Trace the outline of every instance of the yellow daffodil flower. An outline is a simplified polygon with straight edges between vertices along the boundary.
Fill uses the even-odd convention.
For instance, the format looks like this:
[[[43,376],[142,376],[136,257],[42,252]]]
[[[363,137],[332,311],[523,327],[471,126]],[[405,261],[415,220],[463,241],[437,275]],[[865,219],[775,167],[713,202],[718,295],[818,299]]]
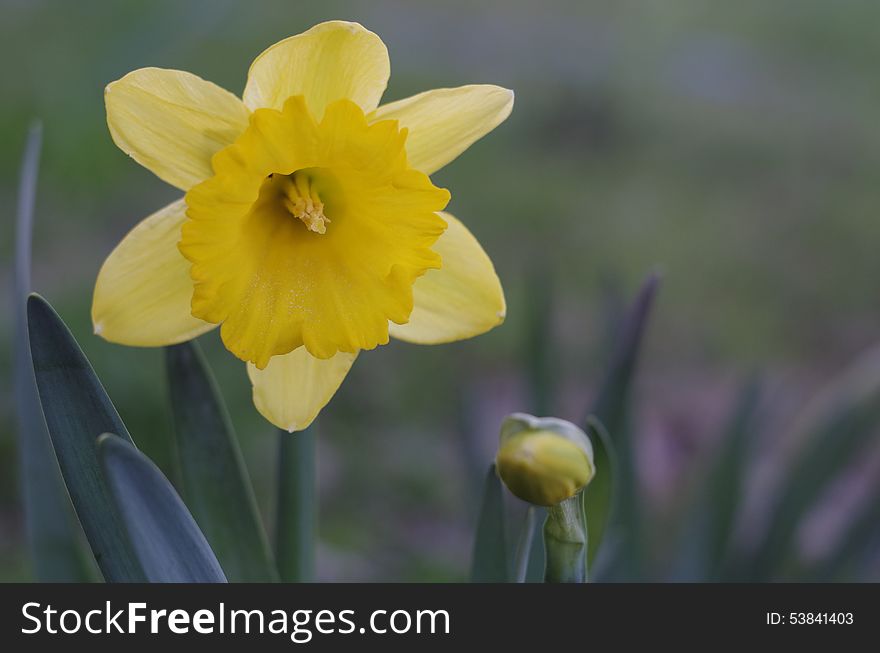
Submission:
[[[503,121],[512,110],[513,92],[490,84],[433,90],[379,106],[391,70],[386,47],[378,36],[355,23],[331,21],[272,45],[252,62],[242,99],[188,72],[153,68],[136,70],[107,86],[105,96],[109,129],[116,145],[160,178],[185,192],[185,196],[144,219],[121,241],[102,266],[96,283],[92,312],[95,332],[110,341],[133,346],[164,346],[188,340],[219,326],[224,346],[247,363],[257,409],[273,424],[291,431],[306,428],[335,393],[360,351],[388,343],[389,335],[412,343],[437,344],[480,335],[503,321],[506,309],[502,288],[490,260],[471,233],[452,215],[442,212],[451,196],[428,178]]]

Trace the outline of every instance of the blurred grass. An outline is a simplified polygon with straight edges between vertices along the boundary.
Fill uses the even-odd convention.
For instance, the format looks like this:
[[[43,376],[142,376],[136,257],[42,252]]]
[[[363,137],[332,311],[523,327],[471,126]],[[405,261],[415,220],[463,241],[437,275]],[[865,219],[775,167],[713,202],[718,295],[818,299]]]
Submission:
[[[877,336],[880,313],[877,297],[880,188],[880,86],[876,85],[880,5],[854,0],[717,3],[509,2],[331,2],[294,6],[285,1],[81,2],[8,0],[0,6],[0,54],[11,64],[0,68],[0,205],[13,207],[19,157],[31,118],[43,119],[46,142],[35,238],[34,285],[63,314],[142,449],[173,478],[161,351],[119,348],[91,336],[89,313],[92,282],[105,256],[135,222],[177,195],[115,148],[105,128],[103,85],[140,66],[185,68],[238,93],[252,57],[274,42],[326,18],[358,19],[385,39],[393,61],[389,100],[436,86],[492,81],[516,89],[517,103],[511,120],[435,177],[454,192],[450,209],[465,221],[493,257],[508,294],[509,323],[479,340],[431,349],[398,344],[364,355],[323,417],[319,450],[322,509],[319,578],[463,579],[470,548],[469,520],[477,510],[456,434],[461,387],[476,395],[473,456],[491,457],[501,416],[524,407],[522,346],[529,328],[527,262],[539,258],[555,285],[553,331],[559,350],[556,408],[563,417],[579,418],[599,377],[602,345],[600,298],[609,278],[629,297],[646,271],[660,263],[664,271],[663,306],[653,323],[644,370],[667,385],[686,378],[731,380],[758,366],[789,383],[780,411]],[[0,327],[0,579],[18,577],[22,536],[15,498],[9,316],[3,313]],[[200,339],[228,405],[250,469],[274,469],[274,430],[255,413],[243,365],[225,352],[213,333]],[[7,293],[12,249],[11,211],[0,227],[0,293]],[[270,512],[268,480],[254,474],[260,506]]]

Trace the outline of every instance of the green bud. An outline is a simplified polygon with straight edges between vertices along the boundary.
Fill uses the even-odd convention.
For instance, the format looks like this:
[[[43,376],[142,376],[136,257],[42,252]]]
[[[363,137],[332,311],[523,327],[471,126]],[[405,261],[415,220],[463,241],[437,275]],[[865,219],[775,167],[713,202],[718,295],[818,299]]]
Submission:
[[[590,482],[595,472],[591,442],[584,432],[569,422],[555,418],[538,418],[522,413],[517,413],[508,417],[502,424],[499,449],[496,458],[496,468],[501,479],[513,494],[523,500],[536,505],[553,506],[577,494]]]

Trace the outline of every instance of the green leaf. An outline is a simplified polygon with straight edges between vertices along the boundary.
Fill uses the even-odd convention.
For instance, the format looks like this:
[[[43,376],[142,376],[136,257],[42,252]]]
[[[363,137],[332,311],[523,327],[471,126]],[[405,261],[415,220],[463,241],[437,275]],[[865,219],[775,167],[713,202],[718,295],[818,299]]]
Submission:
[[[593,575],[594,565],[608,526],[614,514],[614,502],[616,494],[617,462],[610,436],[600,421],[591,415],[586,421],[586,431],[593,443],[595,475],[583,492],[583,500],[589,536],[588,541],[588,567]]]
[[[278,489],[276,527],[276,558],[282,582],[308,582],[314,580],[315,549],[317,538],[317,500],[315,466],[316,462],[315,439],[316,424],[314,422],[310,427],[300,432],[292,433],[278,429],[279,446]]]
[[[505,528],[502,486],[495,470],[495,466],[491,464],[486,476],[482,503],[476,530],[471,572],[471,583],[509,582],[510,578]]]
[[[555,345],[557,341],[552,332],[554,308],[554,284],[550,270],[545,267],[539,267],[533,270],[529,278],[527,301],[524,306],[527,321],[526,340],[524,348],[526,375],[531,397],[533,414],[540,417],[553,414],[553,403],[557,393],[557,385],[558,372],[556,363],[557,353]]]
[[[630,419],[630,394],[637,366],[639,352],[655,297],[660,283],[659,275],[655,273],[648,276],[619,331],[620,335],[591,413],[606,427],[615,449],[616,457],[616,508],[614,522],[610,526],[614,531],[616,549],[611,574],[621,580],[639,578],[642,570],[642,530]]]
[[[817,399],[808,405],[807,411],[795,425],[792,440],[802,444],[782,483],[770,515],[769,525],[746,569],[754,580],[776,579],[784,574],[784,566],[791,558],[795,534],[803,518],[829,484],[849,467],[872,441],[880,420],[880,346],[861,356],[842,374],[829,383]]]
[[[64,323],[48,303],[40,295],[32,294],[28,299],[28,325],[33,366],[45,421],[63,477],[75,510],[99,568],[107,582],[142,582],[145,577],[117,514],[97,458],[96,437],[105,432],[115,432],[130,441],[130,436],[88,361]]]
[[[529,505],[526,511],[523,523],[520,529],[520,533],[515,554],[515,561],[513,577],[513,582],[520,583],[527,582],[529,567],[531,560],[532,550],[537,522],[537,506]]]
[[[736,408],[727,428],[722,445],[716,456],[708,477],[707,500],[703,509],[707,526],[706,535],[706,579],[717,580],[730,553],[736,521],[744,498],[750,450],[754,441],[757,428],[756,416],[761,395],[761,385],[755,379],[747,384],[741,394]]]
[[[546,564],[546,557],[543,526],[546,521],[547,515],[547,509],[544,507],[532,506],[534,513],[532,541],[530,553],[527,565],[527,571],[525,581],[527,583],[540,583],[544,581],[544,576]]]
[[[750,449],[755,439],[757,410],[761,393],[759,383],[753,379],[743,388],[719,446],[705,475],[695,487],[694,495],[684,518],[682,532],[673,563],[673,580],[681,582],[736,580],[729,565],[732,548],[732,539],[737,517],[743,501]]]
[[[112,434],[102,434],[97,441],[101,465],[116,505],[148,581],[156,583],[226,583],[226,578],[210,546],[172,485],[153,462],[133,446],[130,442]]]
[[[34,210],[41,144],[41,127],[36,123],[29,131],[21,172],[16,228],[14,279],[13,290],[14,394],[19,438],[20,480],[28,545],[36,579],[42,582],[83,582],[90,579],[89,569],[83,545],[84,538],[65,488],[40,407],[33,369],[29,354],[30,346],[27,326],[26,299],[31,289],[31,248]]]
[[[874,492],[858,511],[839,538],[838,545],[808,571],[810,580],[817,582],[844,581],[864,581],[865,577],[859,568],[859,562],[869,557],[874,559],[880,537],[880,483],[876,483]]]
[[[620,335],[615,345],[611,360],[607,369],[591,412],[605,425],[615,442],[626,439],[627,433],[626,428],[629,417],[629,398],[632,382],[636,369],[640,348],[655,297],[659,287],[660,279],[658,273],[651,273],[644,282],[619,331]]]
[[[278,579],[265,531],[259,515],[253,490],[227,411],[212,374],[197,343],[189,342],[166,348],[166,367],[182,483],[182,493],[194,517],[210,543],[231,582],[270,582]]]

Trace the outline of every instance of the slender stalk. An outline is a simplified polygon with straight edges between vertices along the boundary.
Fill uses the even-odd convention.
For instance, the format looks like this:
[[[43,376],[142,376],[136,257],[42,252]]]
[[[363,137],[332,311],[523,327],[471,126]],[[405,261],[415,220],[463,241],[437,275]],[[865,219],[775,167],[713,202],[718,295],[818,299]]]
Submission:
[[[547,519],[544,526],[544,536],[546,552],[545,583],[587,583],[587,532],[582,493],[549,508]]]
[[[276,530],[276,558],[281,582],[308,582],[314,579],[317,509],[316,475],[315,426],[313,425],[306,430],[292,434],[279,429],[279,440]]]
[[[526,580],[531,552],[534,536],[536,518],[536,508],[530,505],[527,510],[517,546],[515,562],[515,574],[514,581],[518,583],[524,583]]]

